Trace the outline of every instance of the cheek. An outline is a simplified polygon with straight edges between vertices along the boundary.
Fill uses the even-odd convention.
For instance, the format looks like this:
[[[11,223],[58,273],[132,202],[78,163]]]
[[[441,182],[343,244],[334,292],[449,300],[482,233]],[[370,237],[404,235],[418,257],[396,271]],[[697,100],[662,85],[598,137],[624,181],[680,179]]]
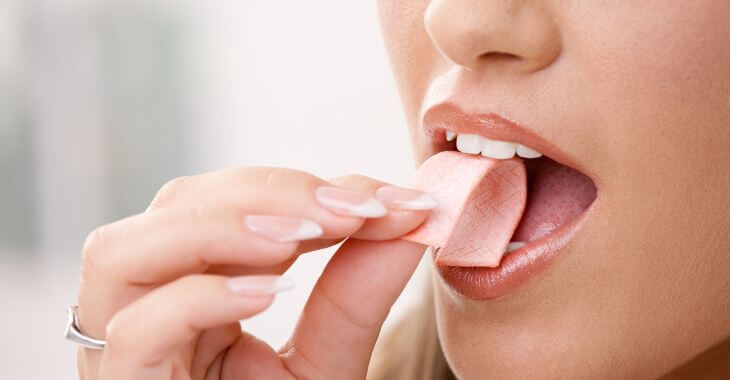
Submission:
[[[728,225],[726,188],[730,185],[730,127],[730,33],[730,2],[722,0],[691,2],[675,1],[665,2],[611,2],[606,9],[595,10],[590,14],[601,14],[600,20],[584,15],[587,24],[580,23],[583,39],[575,38],[575,68],[585,79],[585,97],[591,100],[592,108],[600,117],[596,122],[596,135],[603,145],[597,153],[606,157],[602,173],[601,192],[616,205],[625,205],[625,219],[635,214],[628,224],[637,223],[634,235],[669,252],[669,242],[680,240],[680,247],[701,251],[704,245],[717,244],[716,227]],[[697,252],[692,255],[695,259],[714,258],[716,249],[711,252]],[[647,224],[648,219],[662,222]]]
[[[423,24],[423,16],[429,1],[380,0],[378,4],[380,22],[395,81],[399,91],[412,139],[412,146],[417,150],[425,146],[422,133],[418,132],[421,102],[430,82],[429,79],[434,68],[441,59],[439,53],[435,50]]]
[[[727,258],[730,242],[726,237],[730,221],[728,189],[730,184],[730,87],[730,2],[709,0],[701,2],[671,1],[625,2],[606,2],[605,8],[574,16],[581,24],[566,24],[566,60],[584,85],[578,89],[595,115],[593,124],[584,127],[592,129],[601,145],[595,153],[603,158],[600,170],[599,195],[604,203],[600,221],[611,236],[621,237],[612,241],[610,250],[590,253],[600,256],[601,267],[618,274],[610,291],[624,294],[618,301],[635,315],[626,332],[639,331],[679,348],[674,355],[689,355],[709,345],[716,337],[726,333],[730,320],[726,315],[730,302],[725,295],[730,289],[730,262]],[[677,361],[668,354],[665,358],[654,357],[655,361]]]
[[[727,126],[730,114],[730,39],[730,3],[724,0],[689,2],[675,0],[652,6],[651,2],[610,2],[610,8],[594,10],[579,17],[583,22],[566,31],[571,37],[566,53],[574,71],[581,77],[583,97],[590,100],[590,111],[599,116],[595,126],[589,126],[604,146],[600,153],[610,156],[610,168],[630,176],[637,169],[667,169],[671,172],[680,171],[682,175],[690,175],[710,161],[727,164],[727,145],[730,141],[730,130]],[[601,18],[590,18],[599,14]]]
[[[580,125],[567,123],[562,133],[589,136],[590,152],[584,152],[596,174],[601,202],[591,223],[581,230],[592,239],[576,238],[564,261],[540,278],[544,286],[522,289],[523,299],[543,302],[519,303],[522,297],[481,308],[464,306],[435,287],[440,337],[450,363],[463,379],[501,371],[504,378],[523,365],[534,376],[536,366],[544,374],[612,370],[618,361],[628,371],[645,369],[648,361],[656,364],[654,370],[666,370],[713,344],[718,336],[726,336],[730,320],[729,311],[730,270],[728,228],[730,224],[730,201],[726,191],[730,186],[730,34],[730,2],[719,0],[696,1],[628,1],[575,2],[574,9],[566,9],[560,22],[565,42],[563,54],[549,73],[551,85],[562,86],[577,109],[569,121],[581,120]],[[589,361],[603,368],[578,368]],[[656,351],[663,346],[677,349]]]
[[[420,1],[380,0],[379,5],[379,11],[380,21],[386,47],[399,89],[410,105],[418,105],[414,101],[418,94],[423,93],[428,85],[428,74],[434,61],[438,60],[439,54],[434,48],[431,40],[424,27],[423,18],[428,2]]]

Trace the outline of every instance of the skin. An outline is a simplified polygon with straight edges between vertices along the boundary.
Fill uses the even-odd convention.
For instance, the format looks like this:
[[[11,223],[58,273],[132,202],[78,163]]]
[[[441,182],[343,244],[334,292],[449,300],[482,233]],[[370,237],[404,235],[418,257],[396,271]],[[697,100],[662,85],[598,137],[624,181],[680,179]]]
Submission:
[[[371,353],[382,323],[422,257],[425,246],[395,239],[420,225],[428,212],[390,208],[385,216],[371,219],[342,215],[326,209],[314,199],[315,189],[321,185],[337,186],[370,196],[385,183],[357,175],[326,181],[296,170],[247,166],[172,180],[161,189],[146,212],[100,227],[89,236],[84,247],[82,278],[78,303],[80,324],[87,335],[107,340],[103,351],[80,348],[77,356],[81,379],[236,379],[361,378],[365,376]],[[270,294],[242,296],[231,292],[225,283],[229,277],[262,274],[281,274],[295,261],[298,254],[333,245],[346,237],[351,237],[337,251],[320,277],[310,296],[291,339],[278,351],[242,330],[238,320],[263,312],[275,297]],[[319,224],[325,233],[318,239],[280,243],[263,238],[244,226],[244,216],[252,214],[304,217]]]
[[[730,249],[727,189],[730,184],[730,94],[729,3],[723,0],[687,1],[410,1],[380,0],[381,22],[419,163],[433,153],[419,126],[425,100],[434,95],[447,95],[468,110],[489,110],[521,123],[571,155],[598,186],[598,204],[578,234],[546,271],[503,298],[478,303],[453,296],[434,275],[434,291],[440,340],[450,366],[459,378],[649,378],[668,374],[695,378],[728,372],[730,320]],[[423,246],[394,239],[419,226],[427,212],[390,209],[384,218],[368,219],[337,214],[319,205],[314,198],[315,187],[329,183],[369,195],[385,183],[358,175],[327,181],[293,170],[269,168],[237,168],[173,180],[161,189],[146,212],[102,227],[92,233],[85,244],[79,303],[80,324],[88,335],[108,341],[104,351],[78,350],[79,371],[82,379],[114,379],[363,378],[383,319],[420,260]],[[239,328],[238,320],[260,313],[271,303],[273,295],[243,296],[232,293],[225,285],[228,277],[283,272],[303,253],[331,245],[347,237],[315,286],[290,341],[277,351]],[[300,242],[275,243],[243,227],[242,218],[249,213],[304,217],[322,225],[324,237]]]
[[[494,111],[527,127],[569,154],[597,184],[598,196],[593,212],[577,235],[545,271],[509,295],[485,302],[472,301],[453,295],[435,273],[433,277],[439,336],[449,365],[459,378],[643,378],[670,377],[717,378],[730,374],[730,238],[730,202],[726,194],[730,183],[730,35],[730,3],[722,0],[688,1],[500,1],[452,0],[410,1],[380,0],[380,19],[418,160],[422,161],[434,153],[421,129],[421,115],[430,96],[447,97],[468,111]]]

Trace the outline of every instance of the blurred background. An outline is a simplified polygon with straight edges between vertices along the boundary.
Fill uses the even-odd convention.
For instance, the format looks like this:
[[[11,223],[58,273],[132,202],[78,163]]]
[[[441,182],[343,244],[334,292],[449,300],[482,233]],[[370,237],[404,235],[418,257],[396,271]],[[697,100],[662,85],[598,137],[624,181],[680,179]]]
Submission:
[[[414,169],[406,128],[381,41],[374,2],[348,2],[328,0],[313,2],[272,1],[58,0],[4,0],[0,2],[0,293],[3,308],[0,317],[0,361],[5,379],[75,379],[75,347],[60,337],[65,324],[65,306],[75,302],[79,276],[80,250],[86,235],[96,226],[143,211],[159,187],[174,177],[241,165],[272,165],[298,168],[326,178],[355,172],[404,185]],[[309,291],[333,250],[303,256],[288,273],[298,282],[297,288],[278,297],[267,313],[246,322],[246,328],[278,348],[290,334]],[[414,302],[426,275],[422,266],[394,308],[386,328]]]

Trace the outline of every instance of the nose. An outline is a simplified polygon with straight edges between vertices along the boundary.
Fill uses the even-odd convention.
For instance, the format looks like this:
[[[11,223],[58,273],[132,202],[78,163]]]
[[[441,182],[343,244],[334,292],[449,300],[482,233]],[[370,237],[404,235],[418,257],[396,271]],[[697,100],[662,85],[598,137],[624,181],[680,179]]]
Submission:
[[[536,71],[549,65],[559,55],[561,48],[560,32],[554,19],[544,7],[544,2],[529,0],[433,0],[426,9],[424,22],[427,31],[436,47],[447,59],[465,68],[476,69],[500,63],[522,71]]]

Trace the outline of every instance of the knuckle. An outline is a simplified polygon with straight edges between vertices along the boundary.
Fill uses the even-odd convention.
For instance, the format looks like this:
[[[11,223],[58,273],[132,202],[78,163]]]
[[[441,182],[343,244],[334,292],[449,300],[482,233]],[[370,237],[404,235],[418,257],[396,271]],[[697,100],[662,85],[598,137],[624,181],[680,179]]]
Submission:
[[[107,244],[110,226],[106,225],[97,228],[90,233],[85,240],[82,250],[82,264],[81,275],[82,279],[86,279],[92,274],[98,272],[100,269],[102,259],[101,256],[104,251]]]
[[[274,193],[287,194],[293,189],[309,189],[326,183],[327,182],[309,173],[294,169],[278,167],[260,167],[240,167],[236,169],[230,174],[233,180],[245,187],[254,196],[266,197],[266,196]],[[282,191],[287,191],[287,193],[282,193]]]
[[[361,174],[350,174],[343,177],[351,181],[356,182],[370,182],[374,181],[371,178]]]
[[[249,185],[259,185],[264,186],[281,178],[281,172],[286,172],[291,170],[277,167],[255,166],[240,166],[235,168],[225,169],[213,173],[213,177],[215,177],[217,182],[224,183],[233,183],[244,186]]]
[[[284,169],[280,168],[272,168],[269,172],[264,182],[264,187],[269,187],[273,185],[274,186],[281,181],[282,176],[285,178],[288,171]]]
[[[154,209],[159,208],[176,198],[187,189],[190,187],[191,179],[193,177],[187,176],[181,176],[168,181],[159,189],[152,201],[148,209]]]
[[[82,250],[85,256],[95,250],[102,244],[105,239],[106,230],[106,226],[101,226],[93,230],[86,238],[84,242]]]
[[[268,167],[248,165],[240,166],[228,169],[225,169],[221,171],[223,174],[246,178],[251,176],[255,176],[260,175],[269,169]]]
[[[264,182],[264,187],[275,186],[280,183],[287,180],[290,175],[294,174],[294,171],[292,170],[281,168],[271,168]]]
[[[382,323],[382,319],[379,315],[372,318],[361,316],[342,303],[331,297],[321,284],[317,284],[312,292],[314,294],[315,292],[321,295],[322,299],[324,299],[334,315],[351,326],[364,331],[368,331],[377,330]]]
[[[269,169],[265,179],[263,182],[262,189],[274,189],[289,188],[295,185],[297,186],[308,185],[315,185],[321,182],[317,177],[305,172],[297,170],[285,168],[267,168]]]
[[[320,379],[337,378],[333,376],[325,371],[322,367],[318,366],[309,356],[303,352],[303,348],[291,345],[281,354],[283,364],[292,378],[297,380],[304,379]]]
[[[212,206],[205,203],[197,204],[179,210],[177,214],[180,218],[187,218],[191,223],[199,225],[204,225],[209,223],[213,221],[219,212],[219,211]]]
[[[113,316],[107,324],[105,330],[105,342],[106,340],[105,350],[109,350],[118,349],[124,346],[125,342],[125,336],[129,335],[125,333],[127,323],[126,320],[129,319],[126,309],[122,309]]]
[[[139,332],[134,329],[135,323],[131,320],[125,308],[114,315],[107,325],[105,331],[105,343],[104,352],[105,360],[113,362],[127,358],[139,350],[138,344],[140,336]]]
[[[386,183],[374,179],[360,174],[352,174],[336,178],[331,180],[331,182],[339,186],[356,189],[367,189],[374,188],[386,185]]]

